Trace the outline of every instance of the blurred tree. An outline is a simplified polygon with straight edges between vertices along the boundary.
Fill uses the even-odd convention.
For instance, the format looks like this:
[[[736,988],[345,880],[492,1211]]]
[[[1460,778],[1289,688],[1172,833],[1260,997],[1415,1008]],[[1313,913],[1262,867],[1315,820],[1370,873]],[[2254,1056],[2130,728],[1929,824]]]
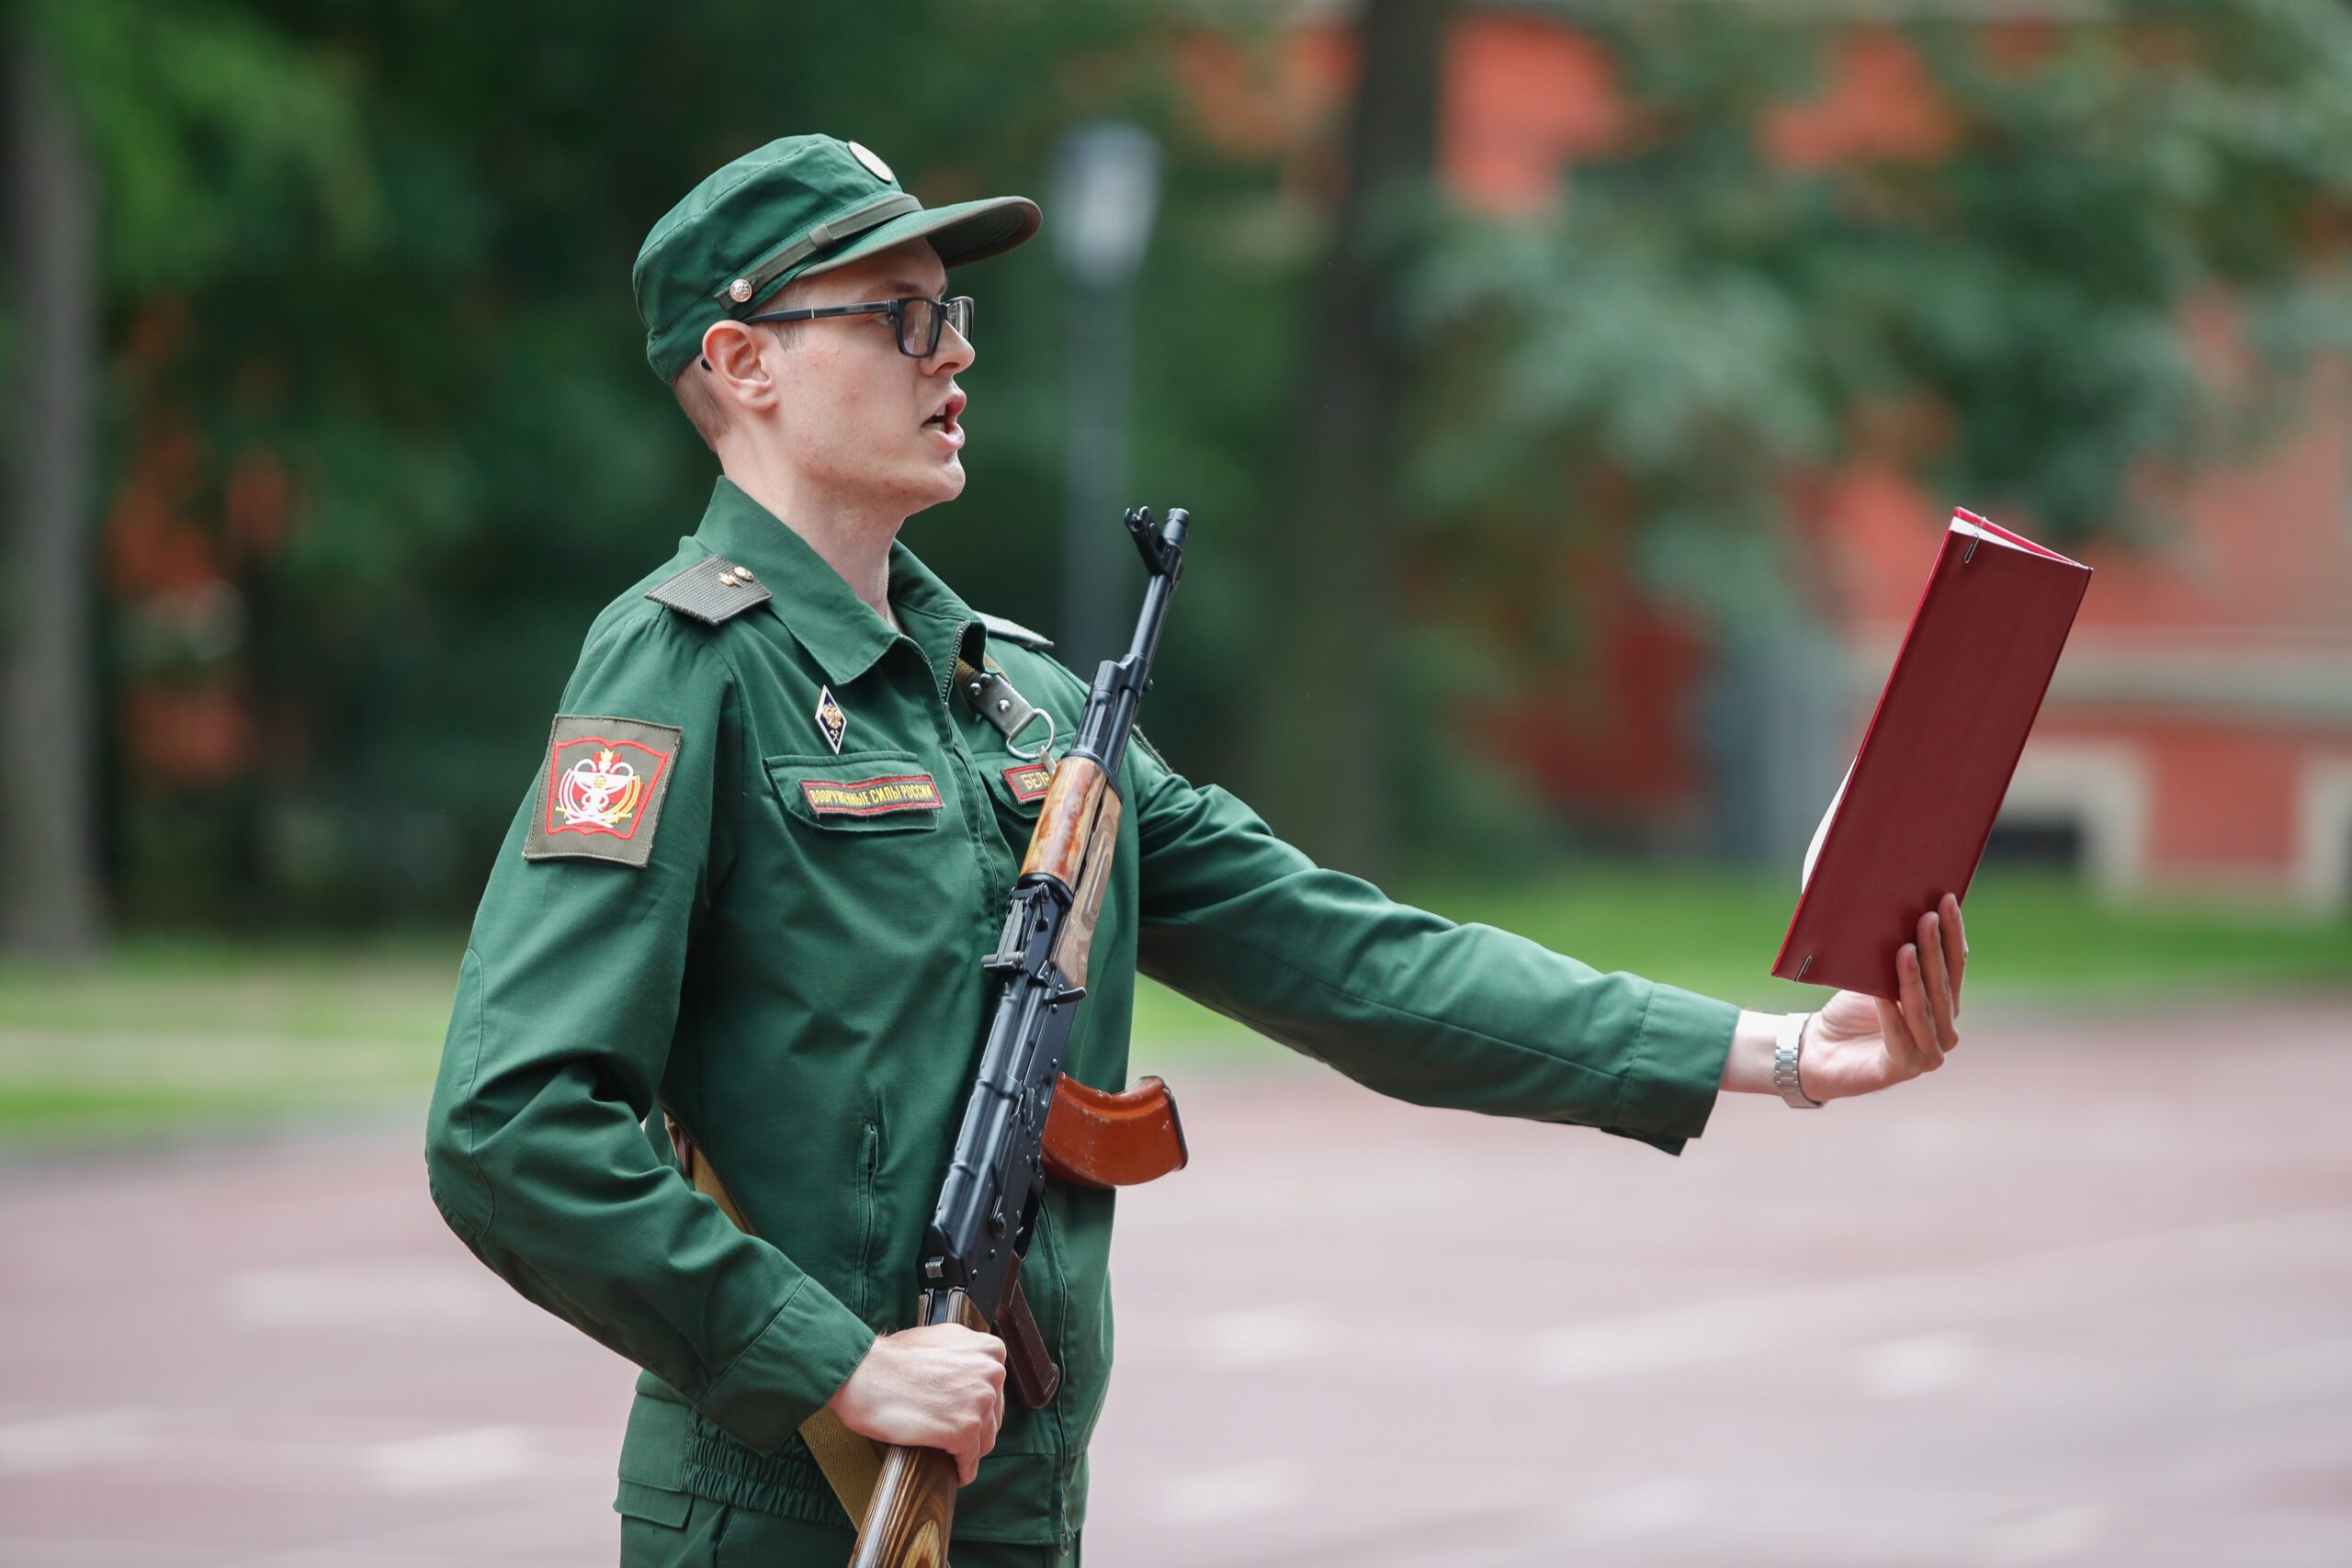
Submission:
[[[1187,140],[1146,38],[1160,13],[1107,0],[915,6],[888,19],[843,0],[777,11],[754,0],[681,0],[653,29],[633,0],[481,10],[429,0],[257,0],[153,7],[126,0],[27,0],[98,172],[104,450],[76,517],[104,516],[107,687],[70,698],[113,739],[110,850],[127,918],[202,919],[441,918],[462,908],[529,773],[531,749],[594,607],[663,557],[698,515],[717,467],[644,365],[627,279],[651,221],[710,168],[776,135],[820,129],[865,141],[928,202],[1036,187],[1051,141],[1069,120],[1114,109],[1152,121],[1187,173],[1170,206],[1194,205],[1214,171]],[[909,539],[978,604],[1035,621],[1048,612],[1060,452],[1052,268],[1035,259],[989,265],[975,280],[985,303],[967,500],[919,520]],[[1199,427],[1227,412],[1152,381],[1155,462],[1202,445]],[[1248,267],[1154,273],[1157,306],[1179,317]],[[1238,381],[1283,348],[1271,341],[1227,358]]]
[[[1577,18],[1612,55],[1625,113],[1615,146],[1573,164],[1564,202],[1541,219],[1452,220],[1408,293],[1430,374],[1422,379],[1414,495],[1437,540],[1524,526],[1532,509],[1568,511],[1580,527],[1630,531],[1653,587],[1703,603],[1723,625],[1785,620],[1815,597],[1784,526],[1820,477],[1858,459],[1894,463],[1980,509],[2028,518],[2057,542],[2161,528],[2172,479],[2278,425],[2314,354],[2352,342],[2352,10],[2294,0],[2141,0],[1996,25],[1940,19],[1935,7],[1886,6],[1867,28],[1793,19],[1772,7],[1694,3],[1580,6]],[[1900,96],[1903,115],[1840,116],[1815,100],[1834,67]],[[1522,577],[1505,558],[1492,587],[1523,605]]]
[[[196,4],[160,9],[122,0],[26,0],[11,10],[10,225],[20,339],[13,399],[14,635],[0,719],[38,758],[0,830],[13,880],[0,942],[16,948],[86,952],[100,937],[98,742],[106,712],[96,671],[96,496],[100,307],[137,299],[176,304],[243,269],[285,262],[332,264],[365,229],[368,184],[356,156],[346,94],[317,58],[237,10]],[[218,579],[185,574],[148,586],[199,594]],[[123,411],[147,425],[154,410]],[[327,221],[299,222],[315,209]]]
[[[1404,590],[1439,569],[1486,620],[1557,627],[1556,575],[1532,566],[1564,520],[1631,539],[1653,584],[1751,614],[1778,547],[1806,479],[1862,451],[1891,454],[1994,507],[2015,496],[2062,529],[2118,525],[2150,454],[2183,456],[2222,425],[2179,331],[2188,307],[2232,299],[2256,392],[2336,330],[2346,80],[2342,9],[2260,0],[2134,7],[1993,30],[1897,17],[1860,34],[1776,8],[1700,1],[1558,8],[1611,50],[1626,109],[1622,141],[1577,164],[1563,211],[1509,222],[1436,213],[1428,189],[1447,0],[1369,0],[1328,221],[1301,224],[1296,148],[1236,149],[1178,82],[1188,36],[1288,28],[1296,16],[1107,0],[928,1],[881,18],[853,1],[676,0],[652,29],[633,0],[485,8],[439,0],[22,0],[96,170],[99,453],[81,525],[103,513],[112,872],[128,919],[443,919],[469,902],[590,614],[697,516],[716,467],[644,367],[626,278],[650,222],[709,168],[779,133],[824,129],[874,146],[928,202],[1039,186],[1052,141],[1072,120],[1114,113],[1146,121],[1168,148],[1166,211],[1140,293],[1136,500],[1194,507],[1204,546],[1168,655],[1201,702],[1155,709],[1154,739],[1211,769],[1229,729],[1256,731],[1253,800],[1334,862],[1369,867],[1390,838],[1395,759],[1452,735],[1421,660],[1397,660],[1399,632],[1432,619]],[[984,305],[966,497],[914,521],[908,540],[978,605],[1045,625],[1063,462],[1053,268],[1027,252],[974,273]],[[1906,49],[1945,128],[1935,156],[1865,146],[1822,155],[1792,128],[1824,58],[1858,36]],[[1438,618],[1438,650],[1456,691],[1484,627]],[[21,365],[42,315],[17,303],[10,337]]]
[[[2180,477],[2274,429],[2297,407],[2312,355],[2352,343],[2352,10],[2296,0],[2156,0],[1959,22],[1934,7],[1881,6],[1869,23],[1696,1],[1578,6],[1577,22],[1612,59],[1622,111],[1614,144],[1574,162],[1564,198],[1546,217],[1451,222],[1408,293],[1427,359],[1414,474],[1424,561],[1485,570],[1485,621],[1572,637],[1530,543],[1568,526],[1634,557],[1652,594],[1694,606],[1724,648],[1716,716],[1718,842],[1777,857],[1801,845],[1842,763],[1846,717],[1823,674],[1840,657],[1822,556],[1788,525],[1823,504],[1826,482],[1858,463],[1910,472],[1942,494],[2068,541],[2095,533],[2153,539]]]
[[[1386,740],[1400,722],[1393,629],[1401,622],[1399,468],[1391,457],[1413,370],[1397,311],[1400,286],[1430,206],[1445,31],[1453,0],[1365,0],[1357,31],[1360,61],[1347,117],[1340,197],[1320,268],[1308,278],[1294,316],[1303,335],[1290,402],[1280,523],[1267,540],[1271,574],[1290,594],[1266,627],[1250,783],[1251,797],[1273,825],[1325,863],[1375,875],[1389,858],[1392,756]]]
[[[96,335],[95,203],[88,161],[45,49],[13,25],[6,42],[5,159],[13,314],[19,326],[9,366],[7,536],[0,539],[0,580],[8,589],[0,611],[0,729],[15,738],[16,778],[0,821],[0,867],[6,867],[7,897],[0,902],[0,946],[53,953],[84,953],[98,946],[105,920],[98,847],[97,716],[92,657],[93,558],[89,479],[96,459],[91,389]]]

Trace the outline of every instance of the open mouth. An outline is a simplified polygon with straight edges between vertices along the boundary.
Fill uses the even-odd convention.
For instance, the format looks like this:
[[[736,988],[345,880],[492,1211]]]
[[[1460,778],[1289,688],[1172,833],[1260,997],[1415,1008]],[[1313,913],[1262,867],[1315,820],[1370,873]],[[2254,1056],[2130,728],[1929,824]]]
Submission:
[[[939,432],[957,446],[961,446],[965,435],[959,422],[961,413],[967,400],[966,395],[959,390],[952,394],[940,411],[923,422],[924,427]]]

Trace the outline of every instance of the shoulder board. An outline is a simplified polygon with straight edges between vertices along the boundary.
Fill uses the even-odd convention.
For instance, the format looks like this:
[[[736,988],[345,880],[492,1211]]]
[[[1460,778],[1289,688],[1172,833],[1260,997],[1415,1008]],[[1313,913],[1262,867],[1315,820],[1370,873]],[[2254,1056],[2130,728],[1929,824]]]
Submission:
[[[1011,620],[983,612],[974,612],[989,634],[1037,649],[1046,649],[1055,647],[1053,641],[1041,634]]]
[[[713,556],[701,560],[649,591],[645,596],[674,611],[708,625],[718,625],[772,599],[770,590],[754,581],[750,570]]]

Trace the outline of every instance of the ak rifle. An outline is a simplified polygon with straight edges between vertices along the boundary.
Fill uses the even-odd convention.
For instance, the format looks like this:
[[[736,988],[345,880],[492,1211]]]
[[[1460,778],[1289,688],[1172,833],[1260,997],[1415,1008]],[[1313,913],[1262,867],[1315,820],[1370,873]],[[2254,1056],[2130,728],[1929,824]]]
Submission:
[[[1165,1121],[1159,1142],[1182,1164],[1182,1139],[1164,1086],[1151,1079],[1126,1095],[1107,1095],[1062,1077],[1061,1065],[1086,976],[1123,808],[1116,784],[1181,570],[1189,513],[1177,508],[1156,525],[1148,509],[1136,509],[1124,519],[1150,577],[1127,653],[1100,664],[1076,739],[1057,764],[1013,889],[1000,941],[983,966],[1003,983],[940,1196],[923,1241],[917,1324],[956,1323],[1007,1337],[1009,1380],[1024,1404],[1042,1404],[1059,1380],[1018,1296],[1018,1269],[1032,1243],[1047,1176],[1066,1174],[1046,1146],[1049,1118],[1061,1145],[1083,1124],[1110,1128]],[[939,1568],[945,1562],[958,1478],[954,1459],[943,1450],[892,1446],[883,1451],[880,1472],[861,1524],[850,1568]]]

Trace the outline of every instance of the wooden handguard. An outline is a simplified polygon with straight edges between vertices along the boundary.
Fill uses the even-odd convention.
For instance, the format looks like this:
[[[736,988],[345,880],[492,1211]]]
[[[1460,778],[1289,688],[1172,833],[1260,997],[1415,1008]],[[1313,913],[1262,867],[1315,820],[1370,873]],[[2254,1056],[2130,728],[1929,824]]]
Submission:
[[[1122,805],[1099,763],[1085,756],[1066,756],[1057,764],[1019,873],[1023,878],[1040,873],[1053,877],[1071,893],[1071,910],[1054,955],[1057,967],[1071,987],[1085,987],[1091,945],[1117,832]]]
[[[1021,877],[1040,872],[1053,876],[1074,892],[1107,781],[1100,765],[1085,757],[1065,757],[1057,764],[1020,870]]]
[[[1064,1074],[1057,1081],[1043,1139],[1043,1156],[1048,1176],[1079,1187],[1105,1188],[1139,1184],[1184,1168],[1188,1153],[1173,1097],[1161,1078],[1147,1076],[1132,1089],[1118,1094],[1093,1089]]]

